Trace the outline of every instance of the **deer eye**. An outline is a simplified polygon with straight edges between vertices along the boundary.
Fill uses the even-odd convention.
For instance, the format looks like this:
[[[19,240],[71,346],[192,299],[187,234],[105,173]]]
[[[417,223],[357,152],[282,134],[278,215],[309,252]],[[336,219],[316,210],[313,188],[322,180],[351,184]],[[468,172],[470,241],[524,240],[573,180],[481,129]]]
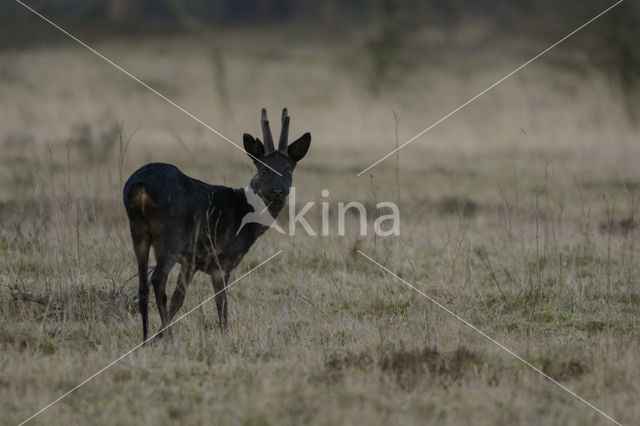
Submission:
[[[260,172],[261,176],[266,176],[268,174],[268,170],[265,168],[261,169]]]
[[[285,172],[285,173],[287,176],[291,176],[292,175],[292,171],[289,169],[288,168]]]

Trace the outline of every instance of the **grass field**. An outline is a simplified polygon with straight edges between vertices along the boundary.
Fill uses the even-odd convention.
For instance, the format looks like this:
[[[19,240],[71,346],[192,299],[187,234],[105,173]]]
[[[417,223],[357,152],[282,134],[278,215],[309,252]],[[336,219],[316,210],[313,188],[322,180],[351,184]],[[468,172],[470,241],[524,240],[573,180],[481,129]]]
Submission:
[[[95,41],[98,50],[239,144],[243,131],[259,135],[259,109],[265,105],[273,115],[286,105],[292,117],[291,136],[312,132],[312,148],[294,174],[298,204],[323,201],[321,189],[330,190],[332,230],[337,226],[335,202],[361,201],[368,207],[370,231],[377,201],[397,201],[401,211],[401,237],[358,237],[357,217],[351,216],[346,237],[284,236],[271,231],[259,240],[234,273],[237,277],[281,249],[283,253],[233,286],[229,291],[230,327],[225,335],[219,331],[213,302],[205,305],[174,326],[174,339],[137,350],[31,421],[35,424],[467,424],[544,424],[583,425],[608,423],[602,416],[358,254],[366,253],[623,424],[640,422],[640,286],[638,218],[640,145],[613,85],[566,50],[541,59],[400,152],[360,178],[354,175],[396,146],[418,132],[546,47],[523,43],[471,51],[454,45],[445,53],[431,53],[390,74],[377,92],[370,91],[369,62],[356,43],[318,44],[269,33],[260,36],[269,49],[258,46],[255,35],[229,30],[218,38],[219,53],[191,38]],[[254,169],[246,155],[71,41],[47,46],[0,52],[0,327],[0,424],[18,424],[141,341],[134,259],[121,194],[122,183],[137,167],[151,160],[173,162],[193,177],[237,187],[247,186]],[[196,275],[181,312],[191,309],[213,292],[207,276]],[[153,296],[150,311],[152,330],[160,326]],[[319,231],[320,208],[307,217]],[[24,300],[24,293],[44,297],[44,304]]]

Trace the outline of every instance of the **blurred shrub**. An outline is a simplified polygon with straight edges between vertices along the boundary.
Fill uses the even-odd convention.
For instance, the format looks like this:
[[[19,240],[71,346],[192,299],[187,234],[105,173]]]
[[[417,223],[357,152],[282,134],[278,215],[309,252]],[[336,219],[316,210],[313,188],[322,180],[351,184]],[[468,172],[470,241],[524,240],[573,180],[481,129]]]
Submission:
[[[600,41],[598,48],[593,50],[592,57],[596,65],[608,72],[617,79],[625,98],[628,113],[633,122],[638,123],[640,115],[640,2],[625,2],[620,5],[613,15],[608,17],[605,21],[605,31],[604,36]]]
[[[366,49],[370,57],[372,90],[385,80],[393,67],[401,69],[407,65],[401,60],[402,50],[415,32],[428,28],[447,30],[476,18],[490,22],[496,38],[529,37],[536,40],[545,40],[550,44],[613,4],[616,0],[584,0],[580,2],[559,2],[555,0],[261,0],[79,0],[29,0],[28,4],[52,19],[82,36],[119,33],[166,33],[172,31],[193,31],[192,25],[185,25],[185,16],[197,18],[197,22],[205,27],[241,22],[245,23],[268,22],[279,25],[302,25],[306,33],[309,27],[337,27],[367,33]],[[637,121],[640,71],[640,2],[627,0],[557,49],[583,49],[591,59],[591,64],[608,73],[624,95],[630,116]],[[15,1],[0,1],[0,47],[18,47],[25,43],[51,40],[57,36],[43,23],[36,25],[36,18]],[[426,47],[411,45],[405,58]],[[322,31],[317,33],[325,35],[331,31]]]

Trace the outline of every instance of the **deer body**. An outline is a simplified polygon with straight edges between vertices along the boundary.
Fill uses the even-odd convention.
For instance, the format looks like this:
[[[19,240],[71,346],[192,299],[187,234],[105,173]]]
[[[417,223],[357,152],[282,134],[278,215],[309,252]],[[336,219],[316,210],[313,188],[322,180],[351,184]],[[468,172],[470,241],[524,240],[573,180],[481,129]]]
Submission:
[[[254,243],[269,227],[253,221],[242,225],[244,216],[254,211],[249,203],[243,188],[235,189],[217,185],[210,185],[186,175],[173,165],[161,163],[151,163],[142,167],[132,174],[124,186],[123,199],[129,222],[139,273],[139,305],[143,327],[143,341],[147,341],[148,325],[148,305],[149,285],[153,286],[162,324],[161,330],[165,328],[182,305],[188,286],[197,270],[210,274],[216,296],[215,300],[221,329],[225,329],[227,324],[226,286],[230,274]],[[263,109],[262,122],[265,145],[246,133],[243,138],[246,152],[254,159],[258,172],[251,180],[250,189],[261,197],[273,218],[283,209],[292,181],[292,171],[296,164],[307,152],[310,142],[308,133],[289,146],[285,143],[289,119],[285,109],[283,113],[283,127],[278,151],[274,150],[266,113]],[[171,270],[177,264],[181,265],[178,281],[167,312],[166,280]],[[151,246],[154,250],[156,265],[149,283],[148,274],[148,259]]]

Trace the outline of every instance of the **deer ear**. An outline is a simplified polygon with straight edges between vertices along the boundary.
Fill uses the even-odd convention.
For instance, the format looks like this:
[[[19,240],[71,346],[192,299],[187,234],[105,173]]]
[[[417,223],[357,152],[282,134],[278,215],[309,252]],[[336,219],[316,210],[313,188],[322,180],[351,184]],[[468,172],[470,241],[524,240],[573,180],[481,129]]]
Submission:
[[[262,143],[246,132],[243,136],[243,142],[245,150],[253,160],[258,159],[263,157],[264,151],[264,147]]]
[[[289,145],[288,150],[288,154],[291,159],[295,162],[300,161],[306,154],[309,148],[311,140],[311,136],[310,133],[306,133],[294,142]]]

